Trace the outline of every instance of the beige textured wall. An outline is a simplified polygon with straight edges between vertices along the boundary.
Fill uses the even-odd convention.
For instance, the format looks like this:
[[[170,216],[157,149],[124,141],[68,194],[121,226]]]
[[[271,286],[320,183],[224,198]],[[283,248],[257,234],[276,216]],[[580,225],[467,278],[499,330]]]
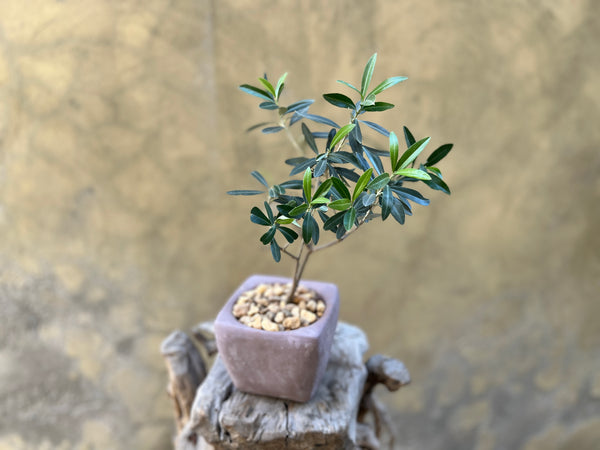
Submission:
[[[600,440],[600,157],[599,5],[595,0],[510,1],[248,1],[35,1],[3,0],[0,11],[0,449],[161,449],[169,447],[172,424],[158,344],[172,330],[212,318],[235,285],[252,272],[290,273],[289,264],[276,265],[258,241],[258,230],[248,222],[248,200],[227,198],[224,191],[252,184],[248,172],[256,167],[274,181],[285,175],[269,158],[288,150],[283,136],[246,135],[242,130],[264,118],[253,99],[235,89],[262,74],[289,72],[288,100],[311,97],[337,88],[336,79],[357,80],[368,56],[380,52],[374,79],[405,74],[410,80],[388,92],[385,99],[399,105],[381,121],[398,132],[406,124],[418,135],[432,135],[434,144],[455,142],[454,154],[443,164],[454,195],[431,194],[431,207],[419,207],[403,228],[387,222],[364,229],[345,244],[315,257],[305,275],[338,283],[343,297],[342,319],[361,325],[369,334],[372,350],[402,359],[412,372],[414,384],[388,399],[403,449],[596,449]],[[331,112],[323,101],[315,103],[314,112]]]

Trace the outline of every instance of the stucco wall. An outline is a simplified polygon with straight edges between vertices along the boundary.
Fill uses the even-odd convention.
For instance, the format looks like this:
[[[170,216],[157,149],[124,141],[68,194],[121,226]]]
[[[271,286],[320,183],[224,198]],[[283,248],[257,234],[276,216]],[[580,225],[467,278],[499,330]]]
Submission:
[[[388,222],[363,229],[344,244],[314,257],[305,276],[339,283],[343,300],[342,319],[362,326],[369,335],[372,350],[402,359],[413,373],[413,385],[387,399],[397,425],[398,442],[406,449],[595,449],[600,441],[600,152],[599,9],[597,1],[309,1],[3,1],[0,10],[0,449],[168,448],[172,429],[171,412],[164,390],[166,375],[157,346],[170,331],[212,318],[239,282],[252,272],[291,273],[291,264],[274,264],[248,219],[249,200],[225,196],[225,190],[251,185],[250,170],[257,168],[276,181],[285,175],[277,163],[288,149],[284,137],[244,133],[244,129],[264,118],[253,99],[237,90],[237,85],[254,80],[265,71],[275,76],[288,71],[288,99],[319,98],[319,94],[339,89],[335,79],[358,80],[365,61],[375,50],[380,54],[374,79],[405,74],[410,80],[390,90],[385,99],[398,105],[381,123],[399,132],[404,124],[421,136],[432,135],[432,145],[453,141],[456,149],[443,165],[453,196],[432,193],[430,207],[419,207],[403,228]],[[331,112],[323,101],[316,102],[314,112]]]

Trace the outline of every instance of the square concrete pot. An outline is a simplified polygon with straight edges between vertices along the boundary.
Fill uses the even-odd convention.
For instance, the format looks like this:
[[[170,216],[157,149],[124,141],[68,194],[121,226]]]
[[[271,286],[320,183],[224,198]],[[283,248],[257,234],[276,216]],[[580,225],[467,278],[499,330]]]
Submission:
[[[302,280],[300,284],[316,291],[326,303],[326,310],[322,317],[312,324],[295,330],[271,332],[252,328],[241,323],[233,316],[232,311],[235,302],[244,291],[254,288],[262,283],[289,283],[291,279],[280,277],[255,275],[248,278],[233,294],[219,313],[215,322],[215,335],[219,353],[236,388],[244,392],[303,402],[308,401],[316,390],[327,365],[339,314],[339,294],[336,284]]]

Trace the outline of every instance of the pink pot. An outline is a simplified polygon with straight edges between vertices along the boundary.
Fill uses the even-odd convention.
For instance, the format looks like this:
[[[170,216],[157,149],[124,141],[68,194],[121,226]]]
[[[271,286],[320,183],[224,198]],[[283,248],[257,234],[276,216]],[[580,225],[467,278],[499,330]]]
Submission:
[[[316,291],[326,303],[326,310],[322,317],[309,326],[290,331],[271,332],[252,328],[240,323],[232,314],[233,305],[242,292],[253,288],[262,283],[290,283],[290,279],[281,277],[254,275],[246,280],[229,299],[218,315],[215,321],[215,335],[219,353],[236,388],[244,392],[304,402],[308,401],[316,390],[327,365],[339,314],[339,293],[336,284],[302,280],[300,284]]]

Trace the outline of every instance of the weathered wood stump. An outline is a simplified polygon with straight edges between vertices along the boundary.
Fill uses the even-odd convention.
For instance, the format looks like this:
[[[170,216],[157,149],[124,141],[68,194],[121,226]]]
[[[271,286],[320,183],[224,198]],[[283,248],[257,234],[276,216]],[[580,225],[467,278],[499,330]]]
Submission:
[[[363,357],[368,348],[367,338],[360,328],[339,322],[335,335],[330,359],[325,375],[312,399],[306,404],[243,393],[235,388],[221,360],[217,357],[210,372],[197,390],[187,422],[176,438],[175,445],[177,450],[240,449],[349,449],[362,448],[375,450],[380,448],[380,438],[384,427],[391,433],[385,410],[372,395],[373,387],[379,383],[385,384],[389,390],[395,390],[410,381],[408,373],[400,361],[377,355],[364,364]],[[214,348],[210,335],[210,324],[202,324],[194,329],[194,333],[209,354]],[[368,422],[367,414],[372,412],[374,427]]]

